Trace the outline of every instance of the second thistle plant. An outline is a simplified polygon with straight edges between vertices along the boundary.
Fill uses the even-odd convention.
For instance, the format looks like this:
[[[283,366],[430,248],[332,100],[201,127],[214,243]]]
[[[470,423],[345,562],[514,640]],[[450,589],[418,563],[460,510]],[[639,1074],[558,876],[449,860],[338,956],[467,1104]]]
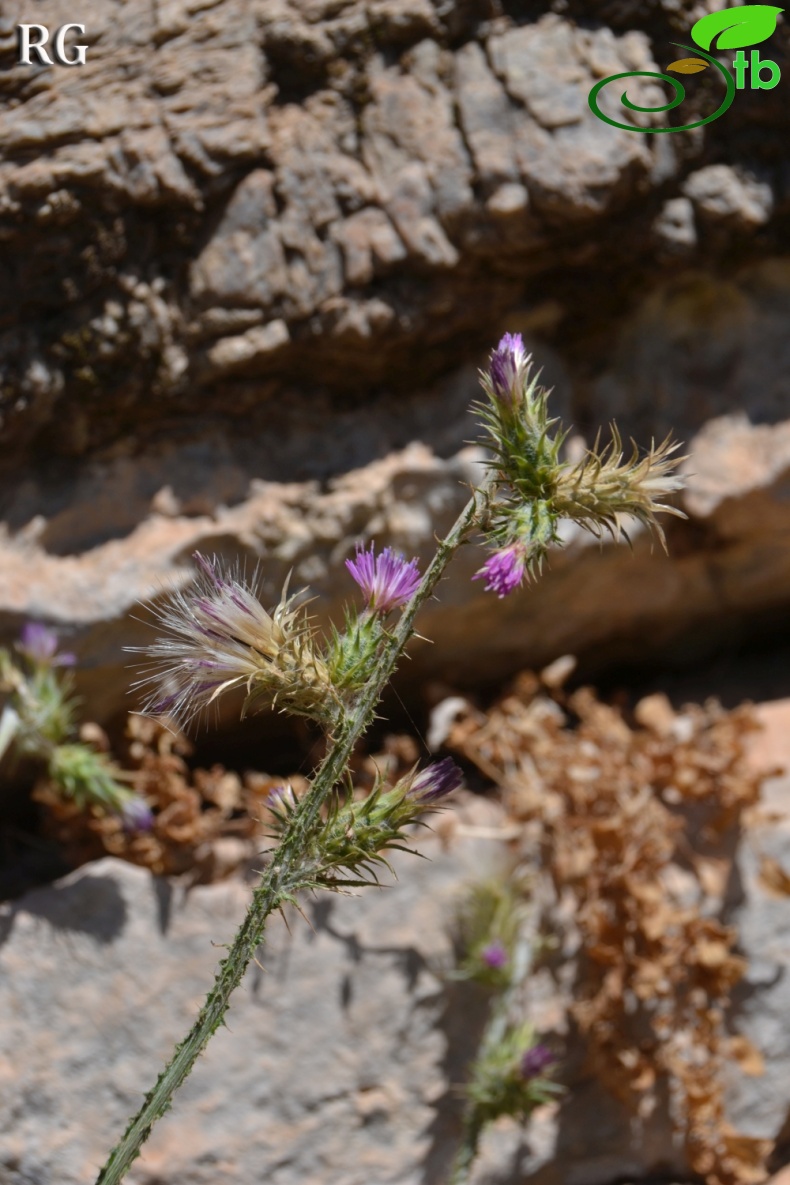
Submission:
[[[473,980],[492,990],[491,1010],[478,1053],[470,1066],[468,1080],[464,1089],[465,1103],[462,1141],[452,1170],[451,1185],[465,1185],[484,1129],[490,1123],[505,1114],[524,1121],[537,1106],[563,1093],[563,1088],[549,1076],[558,1058],[545,1042],[538,1040],[532,1026],[523,1020],[524,999],[533,954],[531,941],[526,934],[528,914],[522,887],[515,878],[511,882],[493,881],[480,883],[471,889],[459,918],[459,937],[463,956],[453,978]]]
[[[74,655],[59,652],[56,633],[39,623],[27,623],[16,646],[16,656],[7,650],[0,651],[0,688],[8,697],[0,722],[0,758],[9,746],[19,754],[45,765],[49,779],[61,798],[74,803],[78,810],[117,814],[128,831],[147,830],[153,825],[153,816],[145,800],[122,783],[120,773],[103,754],[75,739],[76,705],[69,676],[59,669],[73,666]]]

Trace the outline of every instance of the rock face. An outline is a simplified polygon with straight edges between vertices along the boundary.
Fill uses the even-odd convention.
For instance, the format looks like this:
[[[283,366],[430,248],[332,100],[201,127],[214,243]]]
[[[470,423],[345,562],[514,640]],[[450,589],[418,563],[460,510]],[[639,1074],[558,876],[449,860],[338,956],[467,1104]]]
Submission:
[[[426,1184],[445,1180],[459,1135],[458,1084],[481,1033],[485,1001],[469,987],[442,978],[451,965],[450,926],[466,886],[511,866],[513,832],[498,807],[477,799],[458,807],[420,847],[431,860],[397,859],[398,884],[351,899],[325,897],[305,905],[310,924],[295,916],[290,932],[279,922],[234,998],[226,1029],[219,1031],[128,1177],[135,1185],[177,1180],[183,1185],[249,1181]],[[57,1180],[65,1185],[89,1183],[170,1049],[194,1018],[219,956],[216,944],[229,941],[243,914],[250,890],[239,882],[184,890],[119,861],[106,858],[0,909],[0,1077],[0,1175],[5,1185]],[[572,974],[545,982],[538,974],[528,994],[541,1033],[555,1031],[569,1093],[563,1102],[539,1108],[526,1128],[506,1119],[489,1130],[472,1179],[480,1185],[582,1181],[595,1185],[626,1179],[689,1179],[689,1168],[660,1108],[637,1121],[588,1073],[576,1073],[583,1055],[563,1018]],[[773,1142],[782,1131],[788,1109],[786,883],[782,895],[766,879],[766,859],[787,870],[788,781],[772,781],[764,806],[739,845],[724,917],[737,925],[747,971],[728,1023],[765,1058],[764,1073],[745,1074],[732,1062],[727,1116],[742,1135]],[[566,919],[567,931],[556,931],[572,971],[573,919]],[[782,731],[787,721],[787,703],[776,706]]]
[[[698,515],[671,537],[673,562],[582,549],[541,589],[501,606],[467,580],[481,560],[469,552],[444,586],[442,615],[425,623],[435,645],[410,673],[482,680],[574,649],[594,663],[625,656],[651,638],[681,658],[690,633],[716,646],[736,622],[788,606],[790,591],[783,555],[783,439],[759,435],[788,416],[786,320],[790,297],[786,236],[787,178],[782,162],[788,116],[779,91],[744,91],[724,118],[689,135],[646,137],[597,121],[586,104],[591,85],[606,74],[654,69],[711,3],[491,5],[485,0],[348,0],[169,0],[155,5],[119,0],[86,17],[87,64],[78,68],[19,64],[15,32],[26,11],[16,2],[0,18],[4,112],[0,134],[0,433],[0,556],[0,632],[9,640],[28,616],[59,624],[79,653],[86,710],[104,721],[120,711],[129,677],[121,647],[142,637],[129,615],[137,600],[184,581],[194,547],[260,560],[268,596],[289,569],[315,592],[323,619],[350,593],[342,563],[357,538],[371,536],[423,557],[463,499],[475,457],[462,449],[475,432],[466,407],[476,393],[475,368],[505,328],[524,332],[556,393],[556,409],[588,439],[613,416],[644,444],[652,434],[728,438],[736,454],[760,439],[773,458],[770,481],[753,454],[749,472]],[[75,17],[66,0],[39,0],[35,19],[54,29]],[[773,59],[785,63],[788,34],[781,25],[770,42]],[[635,79],[631,99],[648,104],[657,98],[649,80]],[[740,413],[744,427],[704,425]]]
[[[432,862],[410,859],[396,888],[369,892],[359,899],[323,898],[305,907],[311,924],[294,917],[290,929],[274,923],[271,938],[236,995],[228,1020],[191,1076],[169,1118],[162,1122],[128,1179],[138,1185],[170,1180],[193,1183],[258,1181],[416,1182],[445,1177],[459,1122],[449,1083],[457,1081],[483,1015],[465,1014],[443,993],[440,974],[449,957],[448,926],[467,877],[486,867],[493,871],[503,852],[496,840],[459,842],[449,854],[429,843]],[[191,891],[187,895],[131,866],[108,858],[3,910],[4,1016],[2,1035],[0,1173],[6,1185],[49,1180],[78,1185],[91,1181],[171,1047],[188,1027],[219,958],[215,944],[230,941],[247,905],[249,891],[239,883]]]

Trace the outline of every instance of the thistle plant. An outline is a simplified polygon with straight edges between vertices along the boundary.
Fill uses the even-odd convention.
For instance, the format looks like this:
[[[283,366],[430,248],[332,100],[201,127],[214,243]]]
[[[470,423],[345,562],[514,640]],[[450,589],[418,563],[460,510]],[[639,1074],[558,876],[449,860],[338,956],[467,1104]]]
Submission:
[[[72,802],[80,810],[117,814],[128,831],[148,830],[152,825],[153,816],[145,800],[122,783],[123,774],[101,753],[75,739],[77,706],[68,672],[61,670],[75,665],[74,655],[59,652],[57,634],[41,624],[31,622],[24,627],[13,654],[8,650],[0,650],[0,690],[8,696],[0,720],[0,758],[11,747],[16,753],[45,766],[49,780],[64,800]]]
[[[471,1065],[464,1091],[465,1104],[462,1141],[453,1166],[450,1185],[465,1185],[485,1127],[503,1114],[526,1120],[535,1107],[562,1094],[564,1089],[549,1076],[559,1059],[553,1049],[537,1038],[532,1025],[521,1019],[534,948],[528,933],[528,911],[515,877],[511,883],[494,881],[474,885],[461,912],[459,932],[463,956],[453,978],[472,980],[493,990],[493,1001],[477,1057]]]
[[[197,1018],[99,1174],[96,1185],[112,1185],[122,1179],[148,1135],[226,1014],[231,996],[264,939],[268,918],[309,891],[341,891],[375,882],[391,850],[410,849],[414,823],[446,802],[463,778],[449,759],[410,773],[390,788],[379,778],[365,798],[355,798],[347,769],[353,750],[373,720],[378,701],[414,631],[416,614],[433,592],[458,547],[479,533],[492,552],[478,574],[499,597],[513,592],[525,577],[537,575],[551,545],[559,543],[559,519],[570,518],[597,534],[620,534],[623,514],[657,529],[656,512],[679,513],[663,500],[678,489],[673,445],[667,443],[625,463],[616,433],[605,450],[593,450],[580,465],[570,465],[560,457],[564,433],[547,414],[547,393],[539,386],[519,335],[505,335],[480,378],[486,398],[477,408],[493,453],[486,478],[471,497],[425,570],[390,549],[361,544],[346,565],[365,600],[347,607],[343,628],[333,627],[320,638],[302,603],[284,593],[277,606],[268,612],[239,574],[196,555],[196,582],[154,613],[164,633],[146,649],[150,661],[141,680],[147,691],[146,711],[185,722],[212,708],[228,690],[244,691],[244,711],[267,708],[310,717],[324,733],[328,752],[301,797],[285,786],[270,800],[276,840],[248,909]],[[502,956],[491,949],[486,957],[494,964]]]

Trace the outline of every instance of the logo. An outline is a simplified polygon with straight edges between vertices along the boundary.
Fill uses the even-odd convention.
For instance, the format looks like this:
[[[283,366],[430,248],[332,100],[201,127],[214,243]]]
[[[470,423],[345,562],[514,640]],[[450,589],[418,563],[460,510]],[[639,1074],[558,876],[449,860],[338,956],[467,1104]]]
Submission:
[[[725,94],[713,114],[681,126],[641,127],[612,118],[601,110],[598,100],[602,89],[617,80],[640,77],[662,80],[672,87],[675,96],[667,104],[654,107],[640,106],[629,100],[624,90],[619,101],[627,110],[640,113],[659,113],[673,110],[685,100],[686,94],[683,84],[668,74],[651,71],[635,71],[616,74],[603,79],[594,85],[589,94],[588,103],[594,115],[616,128],[647,134],[687,131],[712,122],[725,113],[733,103],[737,89],[770,90],[778,84],[781,74],[778,63],[761,57],[756,49],[752,49],[748,59],[743,49],[762,43],[774,33],[781,7],[758,4],[708,14],[694,24],[690,35],[698,48],[671,43],[682,49],[690,50],[694,56],[680,58],[665,68],[678,74],[696,74],[712,66],[725,82]],[[738,50],[730,69],[706,51]]]

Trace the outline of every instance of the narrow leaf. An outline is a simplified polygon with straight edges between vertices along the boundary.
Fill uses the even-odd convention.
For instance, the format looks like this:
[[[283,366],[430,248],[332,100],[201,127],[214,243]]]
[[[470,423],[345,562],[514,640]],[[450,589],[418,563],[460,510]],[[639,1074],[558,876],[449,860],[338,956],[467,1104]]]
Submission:
[[[711,50],[715,38],[717,50],[736,49],[759,44],[772,35],[776,27],[778,15],[784,9],[776,6],[757,4],[711,13],[698,20],[692,28],[691,35],[696,44],[705,50]]]
[[[699,72],[707,68],[708,64],[704,59],[692,57],[676,60],[665,68],[669,71],[688,74]]]

